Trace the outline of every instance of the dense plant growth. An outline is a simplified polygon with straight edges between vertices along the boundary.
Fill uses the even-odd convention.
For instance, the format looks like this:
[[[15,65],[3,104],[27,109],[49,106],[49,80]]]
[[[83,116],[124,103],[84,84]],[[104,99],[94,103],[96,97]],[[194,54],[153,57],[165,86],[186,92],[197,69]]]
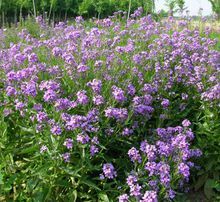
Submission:
[[[189,30],[187,22],[181,20],[178,24],[172,19],[158,23],[149,16],[138,18],[144,10],[140,8],[131,15],[131,19],[126,22],[121,19],[122,12],[116,13],[114,17],[87,23],[82,17],[77,17],[73,25],[59,23],[54,28],[48,27],[41,17],[36,17],[37,24],[32,23],[29,29],[21,29],[16,35],[7,30],[1,32],[0,71],[0,194],[2,200],[32,201],[132,201],[151,202],[172,200],[182,192],[187,192],[189,182],[193,180],[191,173],[194,171],[203,177],[196,186],[198,190],[205,182],[207,196],[211,198],[219,189],[219,133],[219,101],[220,97],[219,72],[219,61],[220,53],[213,49],[217,41],[201,36],[197,29]],[[216,174],[205,168],[206,164],[210,168],[215,167]],[[207,36],[211,30],[206,29]],[[211,165],[206,162],[214,161]]]

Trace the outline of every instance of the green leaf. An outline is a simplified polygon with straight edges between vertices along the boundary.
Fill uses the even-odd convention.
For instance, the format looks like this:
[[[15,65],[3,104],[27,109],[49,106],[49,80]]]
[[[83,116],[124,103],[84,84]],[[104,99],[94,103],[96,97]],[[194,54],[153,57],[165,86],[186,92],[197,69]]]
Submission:
[[[98,202],[109,202],[109,199],[106,193],[101,193],[97,196],[99,197]]]
[[[0,170],[0,185],[3,184],[4,184],[3,179],[3,175]]]
[[[76,202],[77,198],[77,190],[74,190],[72,194],[73,196],[73,202]]]
[[[80,180],[80,183],[84,184],[95,189],[96,190],[101,191],[101,190],[96,184],[89,180]]]
[[[210,199],[214,196],[214,192],[213,188],[215,187],[215,181],[212,179],[208,179],[205,184],[204,187],[204,192],[207,198]]]
[[[197,191],[203,186],[206,181],[208,176],[206,174],[201,176],[200,176],[195,186],[195,190]]]

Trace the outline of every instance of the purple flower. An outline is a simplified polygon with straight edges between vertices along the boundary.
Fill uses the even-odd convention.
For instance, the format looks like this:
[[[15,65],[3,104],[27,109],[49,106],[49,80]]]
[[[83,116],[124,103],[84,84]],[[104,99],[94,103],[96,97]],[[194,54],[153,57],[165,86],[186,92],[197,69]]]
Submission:
[[[107,163],[103,165],[103,170],[102,168],[104,176],[105,177],[109,179],[112,179],[116,177],[117,175],[114,167],[111,163]]]
[[[127,183],[129,187],[134,186],[137,182],[138,180],[136,176],[134,175],[129,175],[126,180]]]
[[[80,144],[85,144],[89,142],[90,138],[87,134],[78,134],[77,137],[77,142],[82,143]]]
[[[135,185],[130,187],[130,195],[133,196],[137,197],[141,196],[141,191],[142,187],[138,184]]]
[[[62,131],[62,130],[59,125],[56,124],[52,126],[51,130],[50,130],[52,134],[57,135],[61,135]]]
[[[71,138],[67,138],[64,142],[64,144],[62,145],[66,146],[67,149],[72,149],[73,145],[73,140]]]
[[[184,127],[189,127],[191,124],[192,123],[188,120],[186,119],[182,121],[183,128]]]
[[[133,132],[133,130],[128,128],[124,128],[122,132],[123,137],[124,136],[128,136],[132,134]]]
[[[43,109],[42,104],[34,104],[33,109],[37,111],[41,111]]]
[[[77,101],[79,104],[86,105],[88,102],[89,101],[87,95],[86,96],[86,91],[84,90],[77,92]]]
[[[90,152],[91,156],[93,156],[97,153],[99,152],[99,148],[97,146],[93,145],[91,145],[90,148]]]
[[[47,102],[51,102],[56,100],[57,99],[57,95],[55,91],[51,90],[47,90],[44,95],[43,97],[46,103]]]
[[[64,160],[64,162],[70,162],[70,154],[71,153],[67,152],[62,155],[62,156]]]
[[[101,80],[93,79],[93,80],[87,83],[87,86],[91,87],[94,92],[98,94],[101,92],[102,83]]]
[[[48,149],[46,145],[42,145],[40,149],[40,153],[43,153],[47,151]]]
[[[65,110],[69,108],[71,104],[71,102],[66,98],[59,98],[61,99],[57,99],[54,106],[55,106],[57,110]]]
[[[35,53],[31,53],[32,54],[28,55],[28,58],[29,62],[34,63],[38,61],[38,58],[36,54]]]
[[[114,99],[118,101],[118,102],[122,102],[126,100],[126,98],[124,94],[124,91],[122,89],[115,86],[112,86],[112,92]]]
[[[146,142],[148,141],[144,141],[141,143],[140,150],[146,154],[148,158],[148,161],[154,161],[156,157],[157,150],[155,145],[151,145]]]
[[[161,163],[158,163],[158,169],[160,174],[160,178],[161,184],[162,184],[167,187],[169,187],[170,183],[170,166],[167,164],[163,162],[159,162]]]
[[[149,173],[149,176],[152,176],[156,174],[157,172],[158,167],[157,169],[157,163],[155,162],[147,162],[145,165],[145,171],[146,169]]]
[[[157,193],[154,191],[146,191],[141,201],[140,199],[140,202],[157,202],[158,201],[157,197]]]
[[[136,91],[135,87],[131,84],[130,83],[127,87],[127,91],[129,95],[134,96],[134,95]]]
[[[15,96],[17,94],[17,90],[13,87],[12,86],[8,86],[6,89],[6,95],[9,96]]]
[[[21,110],[27,105],[22,102],[17,101],[15,105],[16,110]]]
[[[126,194],[122,194],[124,195],[120,195],[119,198],[119,202],[128,202],[129,200],[129,196]]]
[[[105,110],[105,116],[110,118],[114,118],[119,120],[123,120],[127,119],[128,115],[127,109],[123,108],[115,108],[109,107],[109,108]]]
[[[81,64],[77,67],[77,71],[80,73],[81,72],[85,72],[90,68],[88,66]]]
[[[98,106],[103,104],[104,102],[104,98],[100,95],[96,95],[98,96],[94,96],[93,99],[94,104]]]
[[[128,154],[132,162],[136,162],[141,163],[141,159],[142,160],[138,150],[136,148],[132,147],[128,152]]]
[[[38,122],[41,123],[42,123],[48,120],[48,117],[46,113],[44,112],[39,112],[36,116]]]
[[[169,107],[170,103],[168,99],[163,99],[163,102],[162,100],[161,104],[164,109],[167,109]]]
[[[182,176],[183,174],[184,178],[188,179],[190,175],[190,169],[188,165],[184,163],[180,163],[178,166],[178,171]]]

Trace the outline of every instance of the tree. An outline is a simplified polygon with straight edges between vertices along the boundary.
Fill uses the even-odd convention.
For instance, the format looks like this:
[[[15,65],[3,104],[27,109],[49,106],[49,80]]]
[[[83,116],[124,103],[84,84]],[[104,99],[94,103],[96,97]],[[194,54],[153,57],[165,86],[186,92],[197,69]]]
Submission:
[[[176,0],[176,4],[178,8],[177,9],[178,12],[182,15],[184,10],[186,9],[185,4],[185,0]]]
[[[169,15],[172,16],[173,16],[174,12],[174,9],[176,5],[176,0],[166,0],[166,4],[169,9]]]
[[[211,2],[213,12],[217,15],[217,19],[220,20],[220,0],[209,0],[210,4]]]

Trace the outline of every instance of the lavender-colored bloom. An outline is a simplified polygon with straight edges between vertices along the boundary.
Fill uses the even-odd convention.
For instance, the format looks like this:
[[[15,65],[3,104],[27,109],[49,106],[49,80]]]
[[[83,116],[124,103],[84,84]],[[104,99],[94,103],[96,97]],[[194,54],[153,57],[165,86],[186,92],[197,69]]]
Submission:
[[[91,145],[90,148],[90,152],[91,156],[93,156],[97,153],[99,152],[99,148],[97,146],[93,145]]]
[[[162,141],[157,141],[156,146],[157,144],[158,152],[159,154],[167,157],[171,155],[173,150],[172,146],[169,144]]]
[[[128,136],[132,134],[133,132],[133,130],[128,128],[124,128],[122,132],[123,137],[124,136]]]
[[[90,137],[86,134],[78,134],[77,137],[77,142],[82,143],[80,144],[85,144],[89,142],[90,141]]]
[[[42,104],[34,104],[33,109],[37,111],[41,111],[43,109]]]
[[[51,102],[56,100],[57,99],[57,95],[55,91],[51,90],[47,90],[44,95],[43,97],[46,103],[47,102]]]
[[[36,116],[37,121],[40,123],[42,123],[48,120],[48,116],[47,115],[45,112],[39,112]]]
[[[180,163],[178,166],[178,171],[182,176],[183,174],[184,178],[188,179],[190,175],[190,169],[188,165],[184,163]]]
[[[167,109],[169,107],[170,103],[168,99],[163,99],[163,102],[162,100],[161,104],[164,109]]]
[[[88,69],[89,71],[89,67],[85,65],[81,64],[77,67],[77,72],[81,73],[82,72],[86,72]]]
[[[141,191],[142,187],[138,184],[135,185],[130,187],[130,195],[136,197],[142,196],[141,195]]]
[[[70,162],[70,154],[71,153],[67,152],[62,155],[62,156],[64,160],[64,162]]]
[[[25,103],[21,102],[17,101],[19,102],[16,102],[15,106],[16,110],[21,110],[26,106]]]
[[[100,95],[96,95],[98,96],[94,96],[93,99],[94,104],[98,106],[103,104],[104,102],[104,98]]]
[[[61,135],[62,131],[62,130],[59,125],[56,124],[52,126],[51,130],[50,130],[52,134],[57,135]]]
[[[132,162],[136,162],[141,163],[141,157],[139,152],[136,148],[132,147],[128,152],[128,154]]]
[[[123,120],[127,119],[128,115],[127,109],[123,108],[115,108],[109,107],[109,108],[105,110],[105,116],[110,118],[114,118],[119,120]]]
[[[182,125],[185,127],[189,127],[191,124],[192,123],[188,120],[186,119],[182,121]]]
[[[21,91],[22,89],[23,94],[34,97],[37,95],[36,83],[32,81],[31,82],[27,82],[22,84],[21,87]]]
[[[129,95],[134,96],[134,95],[136,92],[136,91],[135,87],[131,84],[130,83],[127,87],[127,91]]]
[[[6,95],[9,96],[15,96],[17,94],[17,90],[13,87],[12,86],[8,86],[6,89]]]
[[[61,99],[57,99],[54,106],[55,106],[57,110],[65,110],[69,108],[71,104],[71,102],[66,98],[59,98]]]
[[[47,151],[48,149],[46,145],[42,145],[40,149],[40,153],[43,153]]]
[[[155,110],[150,106],[148,106],[141,104],[137,105],[134,106],[134,111],[138,114],[145,115],[143,116],[148,116]]]
[[[143,152],[147,155],[148,159],[148,161],[154,161],[156,157],[157,150],[155,145],[151,145],[146,142],[148,141],[143,141],[141,144],[140,148],[142,152]]]
[[[129,200],[129,196],[126,194],[122,194],[124,195],[120,195],[119,198],[119,202],[128,202]]]
[[[91,143],[98,145],[99,143],[98,137],[96,136],[91,139]]]
[[[34,63],[38,61],[38,58],[36,54],[35,53],[31,53],[32,54],[28,55],[28,58],[29,62]]]
[[[101,92],[102,83],[101,80],[93,79],[93,80],[87,83],[87,86],[91,87],[94,92],[98,94]]]
[[[167,164],[163,162],[161,162],[156,165],[158,165],[158,169],[160,174],[160,178],[161,184],[162,184],[167,187],[169,187],[170,183],[170,166]]]
[[[62,56],[62,52],[63,52],[61,48],[57,47],[55,47],[52,49],[52,53],[55,57],[60,56]]]
[[[170,199],[174,199],[176,194],[174,190],[170,189],[168,193],[168,195]]]
[[[104,173],[105,178],[112,179],[116,177],[117,175],[114,167],[111,163],[107,163],[103,165],[103,170],[102,168],[103,171],[103,175]]]
[[[158,194],[154,191],[146,191],[143,197],[142,196],[142,200],[139,201],[141,202],[158,202],[157,195]]]
[[[129,175],[126,180],[127,183],[129,187],[134,186],[138,181],[137,177],[134,175]]]
[[[64,142],[64,144],[62,145],[66,146],[67,149],[72,149],[73,145],[73,140],[71,138],[67,138]]]
[[[157,172],[158,166],[157,168],[157,163],[155,162],[147,162],[145,165],[145,170],[146,170],[149,172],[149,176],[152,176],[156,174]]]
[[[122,89],[115,86],[112,86],[112,92],[114,99],[118,101],[118,102],[122,102],[126,100],[126,98],[124,94],[124,91]]]
[[[84,90],[77,92],[77,101],[79,104],[86,105],[87,104],[89,100],[88,101],[88,96],[86,95],[86,91]]]

